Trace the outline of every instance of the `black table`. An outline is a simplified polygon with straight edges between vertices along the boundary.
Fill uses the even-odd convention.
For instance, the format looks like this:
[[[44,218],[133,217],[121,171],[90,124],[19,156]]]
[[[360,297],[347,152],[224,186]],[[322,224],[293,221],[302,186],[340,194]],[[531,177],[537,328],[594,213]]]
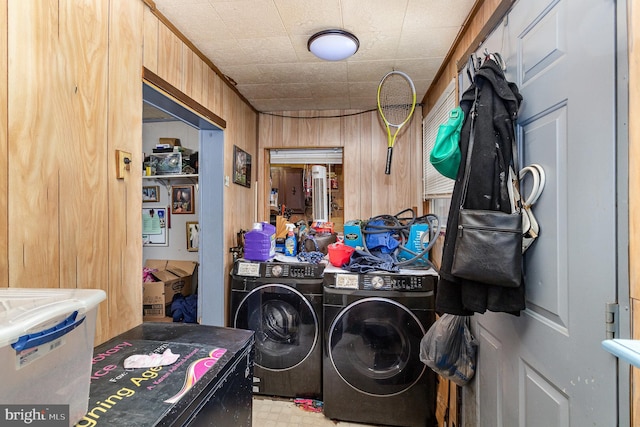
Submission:
[[[144,323],[99,346],[94,349],[88,412],[76,426],[140,427],[151,426],[209,426],[224,427],[251,426],[254,337],[252,331],[181,323]],[[124,369],[123,362],[130,355],[139,354],[162,353],[168,348],[180,357],[173,365],[150,368]]]

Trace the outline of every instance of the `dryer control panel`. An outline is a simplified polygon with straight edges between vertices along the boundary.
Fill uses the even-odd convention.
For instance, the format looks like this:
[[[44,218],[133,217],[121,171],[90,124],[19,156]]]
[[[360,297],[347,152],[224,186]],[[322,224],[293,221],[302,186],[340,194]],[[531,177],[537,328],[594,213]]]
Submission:
[[[434,277],[430,275],[425,276],[413,275],[384,274],[370,273],[360,275],[360,289],[367,290],[381,290],[404,291],[430,291],[434,289]]]
[[[255,262],[239,260],[235,262],[233,274],[237,276],[260,278],[269,278],[308,279],[319,279],[323,277],[324,265],[307,263],[289,263],[267,262]]]
[[[349,290],[388,291],[400,291],[404,292],[409,291],[434,291],[438,278],[437,274],[429,272],[421,274],[404,274],[380,272],[364,273],[361,274],[346,272],[344,273],[325,274],[324,285],[332,288]]]

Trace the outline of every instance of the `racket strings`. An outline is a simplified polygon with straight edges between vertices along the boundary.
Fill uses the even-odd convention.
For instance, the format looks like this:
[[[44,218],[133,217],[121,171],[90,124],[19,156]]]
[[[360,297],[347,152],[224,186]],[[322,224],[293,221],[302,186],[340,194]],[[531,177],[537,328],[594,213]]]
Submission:
[[[388,76],[382,84],[380,89],[379,100],[381,111],[384,117],[389,124],[396,127],[401,126],[409,117],[412,111],[414,97],[412,88],[410,84],[403,76],[397,74],[393,74]]]

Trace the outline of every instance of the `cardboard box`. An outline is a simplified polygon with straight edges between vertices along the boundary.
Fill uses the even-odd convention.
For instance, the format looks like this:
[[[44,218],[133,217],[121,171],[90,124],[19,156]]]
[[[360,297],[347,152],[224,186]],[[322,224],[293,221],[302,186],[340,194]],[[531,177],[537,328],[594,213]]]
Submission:
[[[172,147],[177,146],[181,146],[181,143],[179,138],[159,138],[159,144],[162,145],[167,144],[171,146]]]
[[[193,276],[197,267],[197,262],[193,261],[161,260],[150,260],[146,260],[145,267],[157,270],[151,274],[159,281],[143,283],[143,315],[148,317],[159,318],[171,315],[170,310],[171,303],[175,294],[180,293],[185,296],[190,295],[193,290]]]

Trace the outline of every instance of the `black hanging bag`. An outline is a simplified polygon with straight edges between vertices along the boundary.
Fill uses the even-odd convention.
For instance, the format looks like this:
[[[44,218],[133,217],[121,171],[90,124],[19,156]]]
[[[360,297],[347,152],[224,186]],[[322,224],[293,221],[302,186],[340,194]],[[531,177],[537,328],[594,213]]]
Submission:
[[[460,205],[457,235],[452,266],[451,274],[457,277],[486,284],[510,287],[517,287],[521,285],[522,275],[522,218],[521,201],[515,205],[515,212],[510,213],[494,210],[488,210],[468,209],[464,207],[468,187],[477,112],[476,108],[478,91],[476,86],[476,98],[472,106],[470,114],[471,123],[469,143],[467,153],[462,194]],[[512,134],[512,168],[517,170],[517,159],[515,140]]]

